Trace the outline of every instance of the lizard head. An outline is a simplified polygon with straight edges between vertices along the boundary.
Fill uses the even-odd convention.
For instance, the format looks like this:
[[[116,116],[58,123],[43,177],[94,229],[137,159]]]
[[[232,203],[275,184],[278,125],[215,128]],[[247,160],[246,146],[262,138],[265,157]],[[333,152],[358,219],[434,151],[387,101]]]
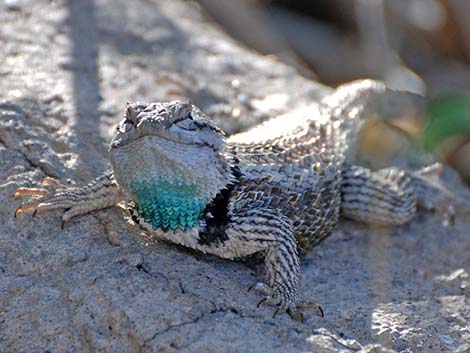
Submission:
[[[117,133],[112,143],[111,148],[120,147],[133,142],[143,137],[153,136],[170,140],[182,144],[198,146],[206,146],[218,151],[225,146],[224,133],[194,105],[187,101],[174,101],[172,102],[146,104],[137,102],[138,103],[127,104],[125,112],[124,118],[117,127]]]
[[[232,159],[227,151],[224,133],[195,106],[188,102],[173,101],[175,102],[145,104],[141,103],[128,104],[123,118],[117,128],[117,132],[111,143],[111,160],[116,179],[124,193],[138,205],[140,214],[155,227],[187,229],[194,226],[205,207],[215,196],[234,181]]]

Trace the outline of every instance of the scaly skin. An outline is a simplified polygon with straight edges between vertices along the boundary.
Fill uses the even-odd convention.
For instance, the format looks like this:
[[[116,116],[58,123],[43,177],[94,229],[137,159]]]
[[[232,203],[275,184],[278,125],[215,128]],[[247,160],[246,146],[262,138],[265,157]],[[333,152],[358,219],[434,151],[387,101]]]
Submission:
[[[327,97],[315,108],[307,109],[295,119],[281,116],[249,131],[226,140],[223,133],[196,107],[187,102],[154,103],[150,104],[134,103],[127,106],[124,118],[119,125],[110,148],[113,171],[96,179],[83,188],[62,189],[49,196],[46,189],[18,189],[16,196],[42,196],[38,200],[18,208],[17,214],[27,211],[38,212],[64,208],[63,223],[74,216],[110,206],[125,201],[134,221],[157,238],[229,259],[261,254],[265,257],[266,282],[254,287],[265,295],[261,302],[278,306],[276,311],[287,312],[295,319],[302,320],[297,292],[300,276],[299,255],[332,233],[341,215],[360,222],[391,226],[401,225],[412,219],[418,207],[438,211],[445,217],[451,220],[456,199],[434,178],[438,168],[412,172],[391,168],[373,172],[365,168],[348,164],[348,156],[354,149],[355,138],[364,120],[371,116],[386,118],[413,114],[423,108],[423,98],[409,93],[392,91],[379,82],[364,80],[343,86]]]

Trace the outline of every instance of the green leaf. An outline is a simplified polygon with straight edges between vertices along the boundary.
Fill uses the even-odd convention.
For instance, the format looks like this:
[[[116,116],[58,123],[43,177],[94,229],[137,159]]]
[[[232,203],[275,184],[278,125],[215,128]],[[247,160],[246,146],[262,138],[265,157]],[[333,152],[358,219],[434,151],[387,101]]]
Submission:
[[[443,96],[436,99],[429,104],[427,115],[427,124],[424,130],[422,141],[423,148],[429,152],[433,151],[443,142],[447,139],[452,137],[461,136],[466,137],[470,136],[470,100],[468,96],[460,95],[454,95],[450,96]]]

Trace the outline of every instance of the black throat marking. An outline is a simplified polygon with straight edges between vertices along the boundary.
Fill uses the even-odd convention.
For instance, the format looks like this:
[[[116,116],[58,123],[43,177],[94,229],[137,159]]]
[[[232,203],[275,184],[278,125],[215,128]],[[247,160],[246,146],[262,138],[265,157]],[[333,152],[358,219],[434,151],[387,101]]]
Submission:
[[[201,227],[199,233],[199,243],[205,245],[217,243],[222,243],[229,238],[226,233],[226,229],[230,219],[228,215],[228,206],[232,193],[238,191],[240,186],[240,179],[242,174],[238,165],[238,160],[235,156],[234,160],[235,164],[231,168],[232,173],[236,180],[218,193],[212,201],[206,205],[201,218],[205,221],[205,227]]]

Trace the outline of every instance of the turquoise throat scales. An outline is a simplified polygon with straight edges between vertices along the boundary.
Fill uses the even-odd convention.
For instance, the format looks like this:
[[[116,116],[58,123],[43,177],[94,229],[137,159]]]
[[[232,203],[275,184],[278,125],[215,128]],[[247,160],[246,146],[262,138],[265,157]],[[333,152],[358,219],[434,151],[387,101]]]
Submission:
[[[152,181],[138,182],[131,182],[130,188],[138,207],[138,213],[146,222],[151,224],[155,229],[159,228],[176,230],[179,228],[183,230],[198,226],[200,217],[206,205],[206,199],[198,194],[197,186],[181,183],[171,183],[167,181],[157,179]]]

